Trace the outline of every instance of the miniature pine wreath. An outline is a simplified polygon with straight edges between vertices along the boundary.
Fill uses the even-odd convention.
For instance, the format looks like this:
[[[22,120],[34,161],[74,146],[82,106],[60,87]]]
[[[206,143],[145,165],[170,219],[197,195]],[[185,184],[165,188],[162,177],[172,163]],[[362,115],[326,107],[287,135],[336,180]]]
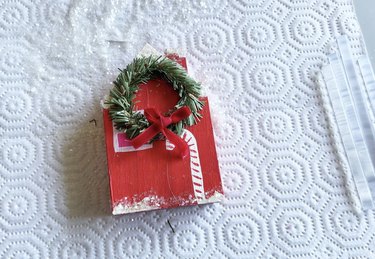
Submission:
[[[202,110],[204,104],[199,99],[201,91],[201,85],[190,77],[182,66],[169,58],[160,56],[152,56],[136,58],[125,69],[121,70],[115,81],[113,82],[114,86],[110,91],[110,95],[106,103],[109,107],[109,114],[117,129],[126,133],[129,139],[133,139],[143,131],[150,126],[148,121],[141,112],[134,110],[134,105],[133,100],[139,88],[139,85],[157,77],[161,77],[168,81],[172,86],[174,90],[178,92],[180,99],[173,109],[164,115],[169,115],[174,111],[184,106],[188,106],[192,113],[189,117],[175,124],[171,124],[168,128],[180,136],[184,127],[193,125],[198,122],[201,117],[200,111]]]

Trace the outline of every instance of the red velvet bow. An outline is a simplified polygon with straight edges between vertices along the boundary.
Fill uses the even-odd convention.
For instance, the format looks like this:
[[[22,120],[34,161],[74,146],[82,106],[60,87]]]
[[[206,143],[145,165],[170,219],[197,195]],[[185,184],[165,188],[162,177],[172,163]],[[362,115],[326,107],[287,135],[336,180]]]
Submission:
[[[148,108],[144,110],[144,114],[146,118],[152,125],[132,140],[131,143],[134,148],[138,148],[150,140],[154,137],[160,132],[172,143],[173,143],[180,152],[180,153],[183,158],[188,155],[189,148],[187,144],[184,140],[167,128],[171,123],[176,123],[186,118],[191,115],[191,110],[186,106],[184,106],[174,112],[169,116],[164,116],[157,110],[153,108]]]

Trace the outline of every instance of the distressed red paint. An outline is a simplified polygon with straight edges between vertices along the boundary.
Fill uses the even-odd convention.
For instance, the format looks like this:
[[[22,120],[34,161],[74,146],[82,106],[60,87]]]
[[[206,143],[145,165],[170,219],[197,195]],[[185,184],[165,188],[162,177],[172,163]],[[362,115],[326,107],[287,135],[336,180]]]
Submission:
[[[107,156],[112,208],[113,213],[116,206],[122,204],[125,209],[119,213],[124,213],[151,209],[176,207],[198,204],[195,198],[189,157],[181,159],[175,151],[166,150],[166,144],[164,140],[153,142],[153,148],[139,151],[115,153],[113,141],[113,127],[107,109],[103,110]],[[187,128],[194,136],[197,142],[204,187],[205,202],[212,202],[211,196],[223,193],[212,127],[209,105],[207,98],[201,98],[205,103],[202,113],[203,117],[199,123]],[[154,107],[163,112],[169,111],[179,100],[179,96],[165,80],[157,79],[142,85],[135,99],[137,109],[140,110],[149,107]],[[132,204],[138,204],[147,199],[149,206],[132,208]],[[176,61],[186,68],[186,59],[173,56]]]

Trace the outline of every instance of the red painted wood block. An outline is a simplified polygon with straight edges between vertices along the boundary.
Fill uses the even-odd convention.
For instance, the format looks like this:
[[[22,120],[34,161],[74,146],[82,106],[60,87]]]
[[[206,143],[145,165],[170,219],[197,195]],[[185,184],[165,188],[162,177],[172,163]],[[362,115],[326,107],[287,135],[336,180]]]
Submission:
[[[201,204],[220,201],[223,197],[223,192],[216,151],[209,107],[208,98],[201,98],[206,103],[201,113],[203,117],[200,122],[195,125],[186,128],[181,137],[188,143],[190,156],[184,159],[179,156],[171,143],[165,140],[160,140],[143,146],[136,150],[131,146],[124,133],[116,131],[109,116],[108,110],[103,109],[104,123],[111,197],[112,213],[115,215],[150,210]],[[156,79],[142,85],[135,99],[137,111],[149,107],[153,107],[165,112],[171,109],[178,102],[179,97],[168,82],[161,79]],[[177,56],[170,56],[182,65],[186,69],[186,60]]]

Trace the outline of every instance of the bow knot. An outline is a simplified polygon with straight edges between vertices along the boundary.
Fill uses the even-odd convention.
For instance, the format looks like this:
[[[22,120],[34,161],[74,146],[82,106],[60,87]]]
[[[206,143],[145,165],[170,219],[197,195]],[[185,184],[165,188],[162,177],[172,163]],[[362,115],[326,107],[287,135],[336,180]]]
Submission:
[[[177,135],[167,128],[167,127],[173,123],[176,123],[190,116],[191,112],[187,106],[184,106],[173,112],[170,116],[166,116],[162,115],[159,111],[153,108],[148,108],[144,110],[144,115],[151,125],[144,131],[132,140],[131,143],[134,148],[138,148],[150,140],[158,134],[161,133],[172,143],[173,143],[180,152],[180,153],[183,158],[187,156],[189,148],[186,142]]]

